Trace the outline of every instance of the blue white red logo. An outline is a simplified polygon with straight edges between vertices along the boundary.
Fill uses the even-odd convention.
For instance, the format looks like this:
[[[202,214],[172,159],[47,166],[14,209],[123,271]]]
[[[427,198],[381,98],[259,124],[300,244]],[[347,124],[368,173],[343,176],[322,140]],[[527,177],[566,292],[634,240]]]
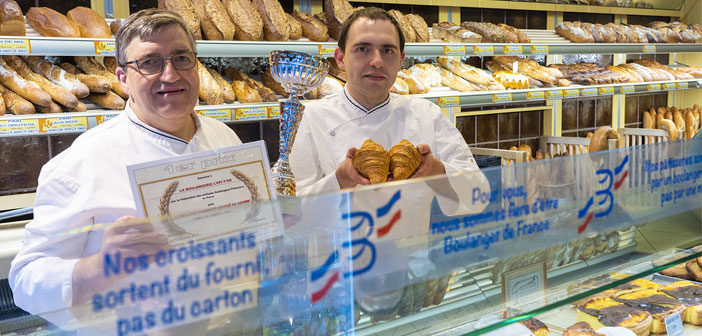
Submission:
[[[356,265],[355,263],[352,271],[342,273],[338,270],[334,270],[331,276],[327,278],[325,285],[320,289],[311,294],[311,300],[313,303],[322,299],[341,276],[345,278],[352,276],[357,276],[367,272],[373,267],[376,259],[376,249],[374,244],[369,239],[373,238],[377,239],[381,238],[389,233],[402,215],[401,209],[394,210],[393,207],[401,198],[401,193],[398,189],[384,206],[377,208],[374,215],[368,212],[362,211],[348,212],[342,214],[341,219],[345,221],[350,221],[351,225],[349,228],[352,233],[363,233],[360,238],[356,238],[342,242],[340,246],[329,255],[323,265],[316,269],[310,272],[310,279],[312,283],[323,279],[330,270],[330,268],[340,260],[340,249],[349,249],[351,252],[348,258],[352,261],[357,260],[365,254],[370,254],[361,260],[367,260],[367,265]],[[384,222],[384,225],[376,230],[374,230],[376,223]]]
[[[596,171],[597,176],[602,176],[602,179],[597,182],[601,185],[606,185],[606,187],[595,192],[595,196],[590,197],[584,208],[580,209],[578,212],[578,219],[586,217],[585,221],[578,227],[578,234],[583,233],[587,228],[589,224],[594,218],[598,218],[606,216],[612,211],[614,203],[614,196],[611,189],[617,190],[621,187],[628,174],[628,169],[625,169],[629,159],[629,155],[626,155],[620,164],[613,171],[609,169],[601,169]],[[598,207],[608,203],[607,207],[605,209],[598,212],[590,212],[590,209],[594,203],[594,198],[602,196],[602,198],[598,203]],[[614,183],[615,176],[619,179]]]

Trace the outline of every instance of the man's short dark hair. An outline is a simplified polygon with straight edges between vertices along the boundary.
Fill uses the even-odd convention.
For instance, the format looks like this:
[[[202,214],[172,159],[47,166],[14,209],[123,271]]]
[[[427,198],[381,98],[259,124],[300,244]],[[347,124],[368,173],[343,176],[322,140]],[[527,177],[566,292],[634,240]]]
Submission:
[[[400,25],[394,17],[385,10],[375,7],[369,7],[354,11],[343,23],[338,42],[338,47],[345,53],[346,42],[349,29],[354,22],[361,18],[367,18],[371,20],[385,20],[391,22],[394,26],[398,34],[400,43],[399,47],[401,52],[404,52],[405,39]]]

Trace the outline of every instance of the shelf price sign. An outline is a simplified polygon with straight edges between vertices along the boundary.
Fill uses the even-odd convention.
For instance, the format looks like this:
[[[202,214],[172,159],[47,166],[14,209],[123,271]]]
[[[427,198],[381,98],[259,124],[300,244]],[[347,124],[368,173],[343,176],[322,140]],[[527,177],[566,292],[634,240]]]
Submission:
[[[532,101],[545,100],[545,95],[543,91],[538,91],[534,92],[527,92],[526,95],[527,101]]]
[[[598,91],[597,88],[583,88],[581,91],[581,95],[584,97],[596,96],[598,95]]]
[[[235,116],[234,120],[257,120],[266,119],[268,114],[268,109],[264,106],[258,106],[260,107],[255,107],[235,108]]]
[[[634,93],[635,91],[635,87],[631,85],[621,86],[621,93],[623,94]]]
[[[664,83],[663,85],[663,89],[668,91],[672,90],[676,90],[677,86],[676,83]]]
[[[96,121],[96,125],[99,125],[117,116],[119,114],[117,113],[108,113],[110,114],[98,115],[95,117]]]
[[[0,136],[19,135],[33,135],[39,133],[39,119],[11,119],[9,120],[0,120]]]
[[[613,95],[614,93],[614,87],[600,87],[599,90],[599,94],[602,95]]]
[[[460,106],[460,101],[459,97],[455,96],[449,96],[445,97],[439,97],[437,100],[439,106],[442,107],[456,107]]]
[[[465,56],[466,54],[466,46],[464,45],[444,45],[443,47],[445,56]]]
[[[493,101],[493,103],[508,103],[512,101],[512,97],[511,93],[497,93],[499,94],[494,94],[492,95]]]
[[[494,49],[492,45],[477,45],[473,46],[474,55],[483,56],[493,56],[494,54]]]
[[[209,110],[195,110],[198,114],[225,122],[233,121],[232,120],[231,113],[231,109],[213,109]]]
[[[546,91],[546,95],[547,99],[562,99],[563,97],[563,90],[552,90],[550,91]]]
[[[75,117],[68,116],[64,117],[50,118],[45,118],[39,119],[39,133],[56,133],[79,132],[85,132],[88,128],[88,122],[87,117]]]
[[[656,53],[656,46],[654,45],[648,45],[644,44],[646,45],[642,45],[642,52],[645,54],[651,54]]]
[[[321,44],[317,46],[319,51],[319,56],[324,57],[333,57],[337,46],[333,44]]]
[[[92,41],[94,42],[95,52],[96,55],[105,56],[115,56],[115,42],[113,41]]]
[[[688,82],[678,82],[677,84],[677,88],[678,90],[683,89],[687,89],[688,87]]]
[[[575,98],[580,96],[579,91],[578,89],[567,89],[565,90],[564,91],[564,98]]]
[[[31,53],[31,47],[29,39],[0,39],[0,54],[6,54],[19,55],[17,54],[27,55]]]
[[[648,84],[647,87],[648,87],[648,91],[660,91],[661,89],[661,88],[660,84],[656,83],[657,84]]]
[[[668,336],[684,336],[684,329],[680,313],[674,313],[666,317],[664,321],[666,327],[666,331]]]
[[[503,51],[504,49],[504,55],[514,56],[523,54],[523,47],[520,45],[515,46],[509,45],[505,45]]]
[[[531,47],[531,51],[532,55],[548,55],[549,53],[549,46],[547,45],[532,45]]]
[[[267,107],[267,118],[270,119],[280,118],[280,106],[271,106]]]

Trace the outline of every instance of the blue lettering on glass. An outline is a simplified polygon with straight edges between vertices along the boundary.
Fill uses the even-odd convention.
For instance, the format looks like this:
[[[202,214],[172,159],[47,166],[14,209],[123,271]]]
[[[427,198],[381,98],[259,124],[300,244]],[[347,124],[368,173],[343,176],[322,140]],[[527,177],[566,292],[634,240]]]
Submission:
[[[578,211],[578,217],[579,219],[587,216],[586,220],[578,227],[578,234],[583,233],[593,218],[598,218],[606,216],[612,211],[614,203],[614,197],[612,189],[617,190],[621,187],[628,174],[628,169],[625,169],[630,157],[626,155],[620,164],[615,167],[614,171],[607,169],[601,169],[596,171],[597,176],[603,175],[602,179],[597,182],[601,185],[607,185],[600,190],[596,191],[595,196],[591,196],[584,207]],[[603,194],[604,196],[598,203],[598,205],[604,205],[607,201],[609,204],[606,209],[593,214],[589,211],[594,202],[594,197],[602,196]],[[619,180],[614,182],[614,175],[620,175]]]

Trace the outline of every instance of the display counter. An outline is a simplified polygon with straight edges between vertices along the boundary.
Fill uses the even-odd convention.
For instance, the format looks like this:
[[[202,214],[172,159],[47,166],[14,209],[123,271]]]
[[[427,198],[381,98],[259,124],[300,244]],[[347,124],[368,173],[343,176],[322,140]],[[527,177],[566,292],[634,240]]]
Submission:
[[[27,334],[41,329],[43,335],[76,331],[80,334],[133,335],[165,331],[175,334],[242,335],[424,334],[429,335],[481,334],[535,316],[556,336],[580,318],[575,307],[591,295],[613,296],[611,289],[641,277],[665,284],[656,273],[677,263],[702,257],[702,249],[678,252],[701,243],[702,229],[698,221],[686,219],[702,205],[702,157],[689,147],[702,145],[690,139],[503,166],[446,176],[397,182],[305,197],[280,197],[272,202],[247,201],[240,205],[187,214],[172,212],[166,217],[150,218],[155,231],[168,236],[169,246],[149,257],[105,254],[102,278],[87,301],[67,308],[60,302],[43,302],[41,296],[14,295],[19,304],[37,314],[0,322],[0,333]],[[69,228],[62,238],[65,245],[106,229],[104,224],[97,223],[88,227]],[[684,325],[685,334],[691,335],[700,330],[698,326]]]

